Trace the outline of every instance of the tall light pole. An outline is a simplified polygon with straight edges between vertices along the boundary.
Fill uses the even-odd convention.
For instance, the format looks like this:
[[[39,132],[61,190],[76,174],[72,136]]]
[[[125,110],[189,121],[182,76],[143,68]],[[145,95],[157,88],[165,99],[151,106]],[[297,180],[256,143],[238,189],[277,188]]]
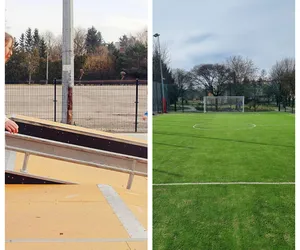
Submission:
[[[48,84],[48,76],[49,62],[49,53],[50,41],[50,37],[49,39],[49,43],[48,44],[49,46],[47,46],[47,51],[46,66],[46,84]]]
[[[73,50],[74,52],[73,37],[73,0],[63,0],[63,39],[62,62],[62,123],[72,124],[73,108],[73,97],[74,75],[74,55]]]
[[[159,38],[160,34],[156,33],[153,36],[158,39],[158,46],[160,62],[160,69],[161,77],[162,93],[162,100],[163,108],[162,112],[165,113],[167,112],[166,101],[164,93],[164,85],[163,78],[164,80],[163,76],[162,63],[162,59],[160,46],[160,42]]]

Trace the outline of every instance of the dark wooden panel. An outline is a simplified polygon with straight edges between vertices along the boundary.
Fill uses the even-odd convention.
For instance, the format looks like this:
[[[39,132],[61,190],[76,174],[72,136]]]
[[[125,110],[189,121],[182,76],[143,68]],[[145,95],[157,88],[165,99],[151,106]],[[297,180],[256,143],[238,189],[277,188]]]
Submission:
[[[110,139],[95,137],[81,134],[73,132],[60,130],[56,128],[43,126],[42,125],[23,123],[25,122],[18,121],[19,131],[20,134],[56,141],[86,147],[107,151],[138,157],[142,158],[147,159],[147,147],[145,147],[124,142],[117,141]]]
[[[29,174],[24,173],[20,173],[11,171],[5,171],[5,184],[73,184],[57,180],[45,178],[45,177],[34,176]]]

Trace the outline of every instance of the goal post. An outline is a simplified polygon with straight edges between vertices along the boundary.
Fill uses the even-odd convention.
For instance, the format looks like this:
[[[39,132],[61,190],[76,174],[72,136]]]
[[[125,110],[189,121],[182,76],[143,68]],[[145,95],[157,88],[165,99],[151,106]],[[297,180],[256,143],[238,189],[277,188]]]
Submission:
[[[204,113],[209,112],[244,112],[244,96],[205,96],[203,100]]]

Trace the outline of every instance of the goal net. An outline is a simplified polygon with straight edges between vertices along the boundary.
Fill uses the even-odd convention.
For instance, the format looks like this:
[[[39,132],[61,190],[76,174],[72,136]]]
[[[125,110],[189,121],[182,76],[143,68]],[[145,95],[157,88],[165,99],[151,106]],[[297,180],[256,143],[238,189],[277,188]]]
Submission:
[[[244,96],[208,96],[204,97],[204,113],[209,112],[244,112]]]

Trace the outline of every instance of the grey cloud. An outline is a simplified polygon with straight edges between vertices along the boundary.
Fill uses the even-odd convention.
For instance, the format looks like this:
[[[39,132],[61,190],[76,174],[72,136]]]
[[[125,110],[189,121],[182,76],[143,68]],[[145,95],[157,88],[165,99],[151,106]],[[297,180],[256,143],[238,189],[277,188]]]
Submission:
[[[201,43],[207,40],[211,39],[215,37],[215,35],[211,33],[203,33],[205,34],[201,34],[194,36],[190,36],[192,37],[187,38],[185,42],[188,44],[196,44]]]

